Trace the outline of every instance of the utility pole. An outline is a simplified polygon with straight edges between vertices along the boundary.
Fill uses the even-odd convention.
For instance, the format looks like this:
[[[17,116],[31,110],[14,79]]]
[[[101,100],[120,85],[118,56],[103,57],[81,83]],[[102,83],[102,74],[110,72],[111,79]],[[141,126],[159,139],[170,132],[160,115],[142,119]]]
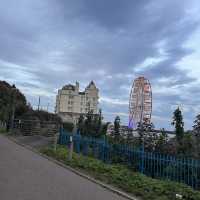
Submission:
[[[47,113],[49,109],[49,102],[47,105]]]
[[[12,99],[12,108],[11,123],[11,133],[13,133],[14,126],[15,112],[15,105],[16,101],[15,103],[16,98],[15,91],[16,93],[16,88],[12,88],[12,96],[13,94]]]
[[[39,95],[38,104],[38,112],[40,109],[40,97]]]

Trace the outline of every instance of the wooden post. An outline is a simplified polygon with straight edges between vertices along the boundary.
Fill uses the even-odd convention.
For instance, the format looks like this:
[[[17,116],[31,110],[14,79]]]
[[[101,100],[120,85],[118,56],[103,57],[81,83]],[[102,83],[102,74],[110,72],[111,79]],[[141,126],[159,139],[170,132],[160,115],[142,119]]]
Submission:
[[[70,136],[69,147],[69,151],[68,160],[71,161],[72,160],[73,150],[73,136]]]
[[[54,148],[54,152],[56,152],[57,148],[57,139],[59,134],[57,133],[55,133],[54,136],[54,145],[53,143]]]

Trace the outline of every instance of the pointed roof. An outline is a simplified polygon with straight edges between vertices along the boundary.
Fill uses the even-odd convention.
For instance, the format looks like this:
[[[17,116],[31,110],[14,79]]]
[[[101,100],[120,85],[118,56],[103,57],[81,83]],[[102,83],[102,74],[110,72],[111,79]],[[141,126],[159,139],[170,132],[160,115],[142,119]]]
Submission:
[[[96,86],[93,80],[92,80],[86,88],[87,89],[91,88],[91,86],[94,86],[96,89]]]

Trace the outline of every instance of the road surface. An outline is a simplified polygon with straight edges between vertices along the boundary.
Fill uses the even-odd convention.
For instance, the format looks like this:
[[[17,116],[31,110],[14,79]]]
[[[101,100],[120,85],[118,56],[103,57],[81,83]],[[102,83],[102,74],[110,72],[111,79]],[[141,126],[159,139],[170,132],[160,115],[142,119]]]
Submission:
[[[121,197],[116,194],[111,192],[92,182],[79,176],[68,170],[59,166],[54,163],[27,149],[11,141],[4,136],[0,135],[0,199],[3,200],[125,200],[125,198]]]

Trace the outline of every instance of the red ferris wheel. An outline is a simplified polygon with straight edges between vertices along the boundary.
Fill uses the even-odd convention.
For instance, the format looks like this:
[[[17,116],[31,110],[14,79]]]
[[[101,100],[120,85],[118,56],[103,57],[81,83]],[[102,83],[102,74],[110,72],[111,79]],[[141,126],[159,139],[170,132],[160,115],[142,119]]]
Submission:
[[[129,103],[129,128],[137,128],[138,124],[145,123],[143,122],[149,123],[151,122],[152,106],[152,94],[151,85],[148,79],[147,79],[143,77],[139,77],[134,80],[134,81],[131,89]]]

